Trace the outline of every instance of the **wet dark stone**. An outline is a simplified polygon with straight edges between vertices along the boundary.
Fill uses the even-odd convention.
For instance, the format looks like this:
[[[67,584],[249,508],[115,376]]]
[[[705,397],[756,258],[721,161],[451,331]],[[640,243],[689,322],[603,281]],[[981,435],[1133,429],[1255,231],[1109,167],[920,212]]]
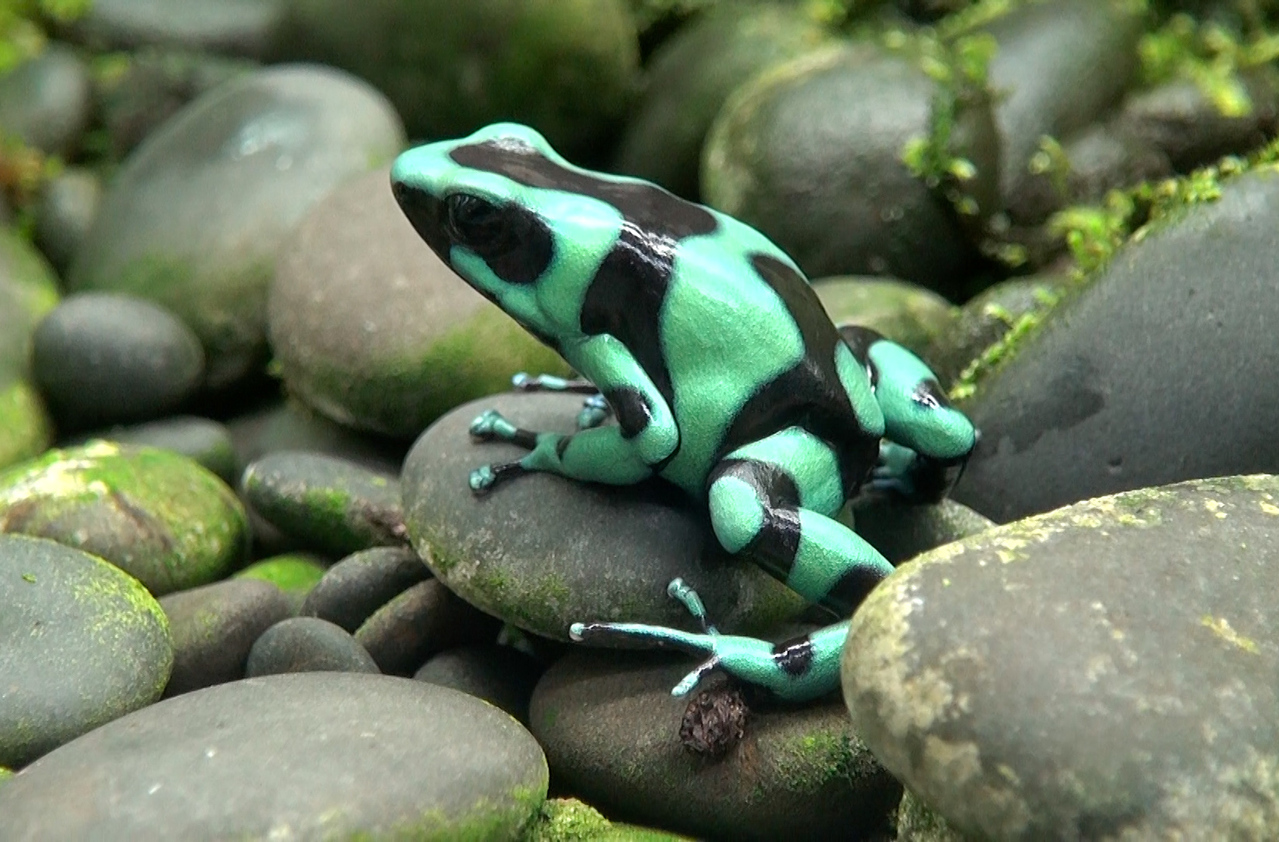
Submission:
[[[1279,471],[1279,454],[1274,432],[1279,426],[1279,346],[1274,337],[1279,319],[1279,169],[1272,165],[1221,183],[1219,198],[1179,210],[1121,249],[1087,287],[1055,309],[1041,330],[1023,342],[962,407],[982,432],[982,437],[953,498],[1000,523],[1094,496],[1197,477]]]
[[[169,595],[161,598],[161,605],[168,616],[174,644],[174,668],[165,694],[171,696],[243,678],[247,658],[253,644],[266,629],[290,615],[289,605],[283,593],[274,584],[252,579],[231,579]]]
[[[342,556],[377,546],[403,545],[406,541],[398,479],[372,471],[355,463],[317,453],[281,451],[265,456],[246,467],[241,480],[242,493],[253,510],[282,531],[312,549],[335,556]]]
[[[481,698],[501,708],[524,724],[528,723],[529,702],[535,685],[545,669],[537,659],[512,647],[488,643],[455,647],[434,655],[415,672],[414,679],[452,688]]]
[[[491,641],[496,635],[499,625],[498,621],[462,601],[437,580],[429,579],[408,588],[373,613],[355,632],[355,639],[364,646],[385,674],[412,675],[431,654],[465,643]]]
[[[7,836],[22,839],[266,839],[282,836],[300,839],[516,839],[546,798],[548,775],[544,753],[530,735],[504,712],[464,694],[420,682],[379,676],[336,673],[307,673],[242,680],[167,700],[85,735],[0,785],[0,809]]]
[[[174,416],[154,421],[100,430],[77,437],[76,442],[100,439],[134,445],[141,445],[169,450],[194,460],[229,484],[234,484],[239,474],[237,459],[228,429],[222,424],[207,418],[192,416]]]
[[[413,550],[406,547],[379,547],[351,554],[331,567],[308,594],[299,613],[305,616],[315,616],[329,621],[352,633],[380,607],[410,587],[429,578],[431,572]]]
[[[116,294],[89,293],[67,297],[39,324],[33,337],[32,371],[57,420],[65,427],[83,428],[110,423],[151,419],[171,410],[193,395],[203,381],[204,355],[199,339],[179,318],[165,308],[147,300]]]
[[[245,675],[249,678],[272,674],[321,671],[352,672],[379,674],[378,668],[368,653],[348,632],[329,622],[313,617],[295,617],[280,621],[261,634],[250,649],[245,668]]]

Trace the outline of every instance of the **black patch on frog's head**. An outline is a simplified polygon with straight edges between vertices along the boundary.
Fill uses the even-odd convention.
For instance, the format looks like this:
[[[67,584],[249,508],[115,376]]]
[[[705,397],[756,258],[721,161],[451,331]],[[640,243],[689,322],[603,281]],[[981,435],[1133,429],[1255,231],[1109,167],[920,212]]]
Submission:
[[[461,166],[503,176],[518,184],[533,188],[558,190],[593,198],[611,205],[636,229],[674,241],[690,236],[710,234],[717,230],[718,222],[706,208],[682,199],[655,185],[645,182],[615,181],[565,167],[547,157],[532,145],[515,138],[498,138],[481,143],[458,146],[449,153],[452,160]]]
[[[441,198],[402,182],[393,182],[394,196],[415,229],[439,257],[451,266],[452,247],[460,246],[480,257],[494,274],[505,283],[518,285],[533,284],[546,271],[553,257],[553,237],[549,228],[535,213],[515,203],[495,203],[484,197],[463,191],[453,192]]]

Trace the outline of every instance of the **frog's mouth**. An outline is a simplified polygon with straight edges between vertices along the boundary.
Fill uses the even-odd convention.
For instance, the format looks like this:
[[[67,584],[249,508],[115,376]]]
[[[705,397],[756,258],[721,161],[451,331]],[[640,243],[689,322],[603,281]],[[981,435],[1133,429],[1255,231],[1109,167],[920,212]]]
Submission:
[[[403,181],[392,180],[392,192],[403,212],[417,233],[437,255],[448,265],[452,243],[445,232],[445,203],[428,192]]]

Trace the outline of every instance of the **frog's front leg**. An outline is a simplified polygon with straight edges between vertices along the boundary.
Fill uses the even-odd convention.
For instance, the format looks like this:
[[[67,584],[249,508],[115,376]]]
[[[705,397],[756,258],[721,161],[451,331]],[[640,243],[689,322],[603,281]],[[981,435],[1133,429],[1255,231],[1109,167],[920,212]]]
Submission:
[[[540,392],[544,391],[581,394],[585,395],[582,408],[576,420],[578,430],[584,430],[599,426],[611,415],[611,408],[594,383],[585,379],[570,379],[548,374],[531,375],[522,371],[512,376],[512,387],[520,391],[529,392]]]
[[[978,433],[966,416],[951,406],[932,371],[913,353],[868,328],[848,325],[840,328],[841,335],[857,359],[870,370],[876,400],[884,416],[887,441],[881,448],[880,459],[873,476],[872,485],[877,490],[894,492],[916,502],[938,502],[958,479],[978,439]]]
[[[506,440],[531,450],[523,459],[481,467],[471,473],[469,483],[475,493],[485,493],[499,481],[530,472],[547,472],[582,481],[620,485],[636,483],[650,476],[678,447],[679,433],[669,406],[646,373],[622,344],[609,335],[598,335],[582,343],[574,352],[578,369],[587,368],[592,374],[591,380],[609,400],[618,418],[618,426],[587,429],[571,434],[529,431],[515,426],[493,410],[474,419],[469,432],[480,440]]]
[[[750,558],[805,597],[847,615],[866,593],[894,569],[877,550],[833,517],[845,500],[837,453],[824,441],[801,427],[793,427],[730,452],[708,477],[708,501],[713,529],[721,545],[732,554]],[[635,645],[670,646],[708,657],[672,691],[679,696],[689,691],[710,671],[718,668],[743,681],[765,687],[781,698],[799,701],[821,696],[837,687],[840,650],[848,627],[843,622],[777,645],[751,638],[716,634],[710,627],[699,634],[657,626],[631,623],[575,624],[569,631],[575,639],[621,641]],[[696,617],[700,612],[682,599]]]

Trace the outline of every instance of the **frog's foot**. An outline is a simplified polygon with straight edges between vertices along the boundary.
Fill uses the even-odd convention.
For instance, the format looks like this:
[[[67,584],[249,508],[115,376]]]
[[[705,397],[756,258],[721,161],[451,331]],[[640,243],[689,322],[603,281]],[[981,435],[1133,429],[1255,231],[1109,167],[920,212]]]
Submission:
[[[588,380],[582,379],[569,379],[547,374],[537,375],[531,375],[525,372],[520,372],[512,376],[512,385],[516,390],[528,392],[547,391],[587,394],[598,394],[598,388]]]
[[[881,444],[878,462],[872,473],[870,488],[876,493],[900,497],[912,502],[936,502],[943,498],[959,479],[966,464],[966,458],[947,460],[934,459],[919,454],[907,447],[885,440]]]
[[[504,441],[513,443],[530,450],[537,446],[538,434],[516,426],[503,417],[497,410],[488,410],[473,419],[469,427],[470,436],[478,441]]]
[[[583,406],[577,417],[577,427],[580,431],[600,426],[612,413],[611,408],[602,394],[597,393],[588,397],[583,401]]]
[[[776,644],[750,637],[720,634],[708,623],[700,598],[691,587],[676,578],[668,587],[668,594],[680,601],[703,626],[703,633],[694,633],[672,628],[638,623],[573,623],[569,630],[571,639],[578,642],[602,643],[620,648],[673,648],[690,654],[708,656],[672,689],[671,694],[678,697],[688,695],[711,671],[720,670],[743,682],[762,687],[789,701],[804,701],[824,695],[838,686],[839,659],[849,623],[844,622]]]

